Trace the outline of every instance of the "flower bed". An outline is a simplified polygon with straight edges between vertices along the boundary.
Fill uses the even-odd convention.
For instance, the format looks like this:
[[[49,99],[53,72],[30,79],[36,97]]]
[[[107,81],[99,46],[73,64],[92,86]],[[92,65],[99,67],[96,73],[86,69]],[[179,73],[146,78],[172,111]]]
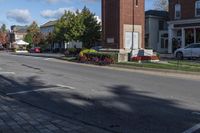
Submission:
[[[89,53],[91,52],[87,53],[85,53],[79,57],[79,61],[82,63],[87,63],[101,65],[105,65],[114,64],[116,61],[116,54],[112,53],[107,53],[93,52]]]
[[[139,56],[135,57],[132,57],[132,61],[159,61],[159,57],[157,56]]]

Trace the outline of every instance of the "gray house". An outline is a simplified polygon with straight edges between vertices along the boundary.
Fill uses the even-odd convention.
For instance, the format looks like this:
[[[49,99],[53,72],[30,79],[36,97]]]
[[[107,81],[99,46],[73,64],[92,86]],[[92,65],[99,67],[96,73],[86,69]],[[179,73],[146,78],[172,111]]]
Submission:
[[[148,49],[152,49],[156,52],[163,53],[167,53],[168,49],[168,26],[167,22],[169,17],[168,16],[168,12],[164,11],[150,10],[145,12],[145,48]]]

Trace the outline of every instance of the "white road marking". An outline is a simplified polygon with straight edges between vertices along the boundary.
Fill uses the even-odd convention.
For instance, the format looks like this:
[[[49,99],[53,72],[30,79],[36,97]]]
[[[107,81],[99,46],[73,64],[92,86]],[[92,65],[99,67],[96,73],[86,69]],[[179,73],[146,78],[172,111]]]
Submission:
[[[10,95],[24,94],[34,92],[47,91],[51,90],[56,91],[63,91],[64,89],[48,88],[44,88],[40,89],[30,90],[25,91],[21,91],[9,93],[5,94],[9,96]],[[59,85],[55,85],[58,87],[72,89],[76,89],[74,87],[62,85],[58,84]]]
[[[187,130],[182,133],[192,133],[198,130],[199,128],[200,130],[200,123]]]
[[[75,88],[76,87],[68,86],[59,84],[55,85],[58,87],[71,89],[74,90]]]
[[[13,72],[0,72],[0,75],[15,75],[17,73]]]
[[[22,91],[10,93],[5,94],[9,96],[10,95],[23,94],[33,92],[39,92],[40,91],[49,90],[53,88],[42,88],[44,89],[39,89],[26,91]]]
[[[44,60],[48,60],[47,61],[51,59],[49,58],[44,58]]]

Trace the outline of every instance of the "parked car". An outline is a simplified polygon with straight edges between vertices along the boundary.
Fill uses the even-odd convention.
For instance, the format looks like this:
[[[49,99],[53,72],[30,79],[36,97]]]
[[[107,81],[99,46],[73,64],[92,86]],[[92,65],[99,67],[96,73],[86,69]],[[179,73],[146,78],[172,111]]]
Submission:
[[[28,51],[31,53],[41,53],[41,48],[39,47],[35,47],[33,48],[32,48]]]
[[[4,50],[4,48],[2,44],[0,42],[0,50]]]
[[[175,51],[174,54],[177,59],[190,58],[199,58],[200,56],[200,43],[194,43],[192,44],[191,44],[183,48],[180,48]]]
[[[5,50],[3,49],[5,48],[0,46],[0,50]]]

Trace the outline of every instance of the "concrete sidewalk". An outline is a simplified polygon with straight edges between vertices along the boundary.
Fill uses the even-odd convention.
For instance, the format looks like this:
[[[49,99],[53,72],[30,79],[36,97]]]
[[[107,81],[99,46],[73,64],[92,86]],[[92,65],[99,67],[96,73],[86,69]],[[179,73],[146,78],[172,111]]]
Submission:
[[[14,99],[4,96],[0,95],[0,133],[110,133],[108,132],[98,128],[89,126],[82,123],[53,114],[39,109],[20,102]]]

